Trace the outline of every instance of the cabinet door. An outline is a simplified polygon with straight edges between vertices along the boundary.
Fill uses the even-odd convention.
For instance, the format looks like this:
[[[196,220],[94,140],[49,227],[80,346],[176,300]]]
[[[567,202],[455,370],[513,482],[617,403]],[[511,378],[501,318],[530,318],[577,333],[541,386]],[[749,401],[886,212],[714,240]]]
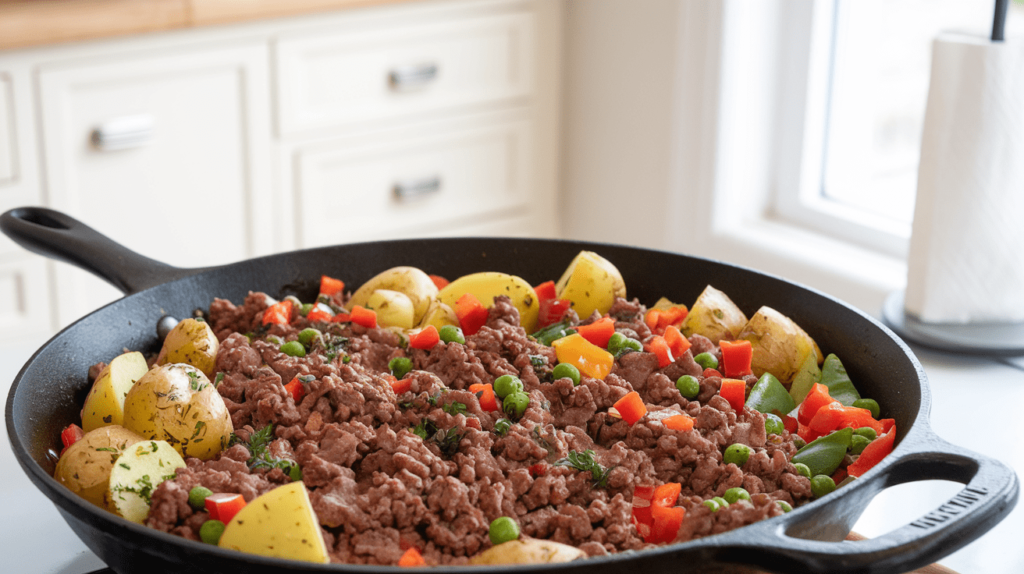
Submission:
[[[44,66],[40,73],[46,186],[51,206],[69,213],[117,241],[149,257],[180,267],[199,267],[230,262],[272,250],[270,202],[270,116],[268,96],[267,49],[263,43],[191,52],[135,57],[66,66]],[[102,281],[64,265],[58,265],[56,277],[57,306],[61,325],[119,296],[117,292]]]

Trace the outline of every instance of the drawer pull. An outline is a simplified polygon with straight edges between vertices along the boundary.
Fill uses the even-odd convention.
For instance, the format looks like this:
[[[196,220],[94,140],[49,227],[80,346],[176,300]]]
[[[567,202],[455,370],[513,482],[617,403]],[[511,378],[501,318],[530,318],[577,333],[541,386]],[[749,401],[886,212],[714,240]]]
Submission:
[[[425,64],[397,67],[392,69],[389,74],[389,82],[392,89],[400,91],[421,88],[436,80],[439,69],[436,64],[429,63]]]
[[[154,117],[149,114],[126,116],[110,120],[93,129],[90,135],[90,142],[101,151],[114,151],[139,147],[151,143],[154,133]]]
[[[437,193],[441,191],[442,182],[440,176],[433,176],[422,178],[405,180],[396,182],[393,188],[393,192],[394,196],[398,201],[405,202],[423,198]]]

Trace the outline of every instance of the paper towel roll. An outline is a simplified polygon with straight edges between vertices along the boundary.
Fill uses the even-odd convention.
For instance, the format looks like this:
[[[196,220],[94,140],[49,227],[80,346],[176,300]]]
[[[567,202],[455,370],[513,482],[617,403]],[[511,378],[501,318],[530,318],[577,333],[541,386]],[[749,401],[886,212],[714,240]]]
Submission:
[[[928,323],[1024,322],[1024,38],[994,44],[987,38],[945,33],[934,40],[931,79],[922,139],[918,186],[909,256],[905,311]]]

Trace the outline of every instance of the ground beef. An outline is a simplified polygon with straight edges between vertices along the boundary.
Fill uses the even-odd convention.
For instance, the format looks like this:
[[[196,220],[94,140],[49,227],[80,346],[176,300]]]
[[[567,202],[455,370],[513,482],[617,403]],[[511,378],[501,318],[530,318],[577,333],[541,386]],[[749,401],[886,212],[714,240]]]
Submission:
[[[701,352],[720,353],[716,345],[698,334],[689,337],[690,349],[663,369],[651,352],[629,352],[617,358],[612,372],[602,380],[583,375],[577,386],[569,378],[553,379],[556,351],[531,339],[519,325],[519,312],[507,297],[496,297],[485,326],[462,342],[439,343],[429,350],[409,349],[394,331],[342,323],[312,323],[295,312],[289,325],[262,326],[263,311],[275,301],[263,293],[250,293],[240,307],[220,298],[212,302],[207,318],[221,342],[216,368],[222,375],[218,388],[234,423],[236,443],[211,461],[192,460],[155,490],[148,526],[195,540],[207,514],[188,505],[188,491],[199,484],[217,492],[241,493],[248,501],[290,479],[289,468],[300,468],[333,562],[394,565],[407,547],[420,548],[428,563],[457,565],[490,546],[487,527],[496,517],[511,516],[526,534],[577,546],[592,556],[648,547],[631,520],[635,488],[673,482],[683,485],[678,504],[687,510],[676,541],[684,541],[733,529],[781,513],[777,500],[796,505],[811,499],[810,484],[789,461],[796,451],[791,434],[765,436],[763,414],[745,408],[738,413],[719,394],[721,377],[705,376],[692,357]],[[488,411],[472,385],[489,384],[505,373],[519,376],[531,401],[521,419],[509,420],[497,398],[497,411]],[[640,302],[617,299],[610,310],[617,332],[645,343],[653,336]],[[608,413],[617,400],[636,390],[650,411],[632,426]],[[294,340],[306,326],[322,331],[303,358],[280,352],[281,343]],[[752,496],[713,513],[702,502],[740,485]],[[396,395],[388,364],[394,357],[409,357],[414,370],[405,377],[409,384]],[[753,450],[743,468],[723,463],[723,449],[739,441]],[[693,401],[681,396],[674,383],[683,374],[698,377],[701,392]],[[263,457],[273,464],[255,464],[248,442],[272,425]],[[694,428],[688,432],[670,430],[660,421],[680,413],[693,418]],[[595,468],[578,469],[568,461],[570,454],[591,453]],[[305,395],[297,402],[284,385],[300,379]],[[573,326],[581,323],[571,309],[564,316]]]

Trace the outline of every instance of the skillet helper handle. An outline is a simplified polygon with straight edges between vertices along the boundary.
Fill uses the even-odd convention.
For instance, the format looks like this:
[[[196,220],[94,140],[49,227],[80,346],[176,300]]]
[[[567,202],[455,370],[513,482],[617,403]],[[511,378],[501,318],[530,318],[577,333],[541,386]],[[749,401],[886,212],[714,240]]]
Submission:
[[[41,207],[19,207],[0,214],[0,230],[19,245],[32,252],[76,266],[105,280],[127,295],[182,277],[194,274],[198,271],[173,267],[146,257],[135,252],[114,241],[81,222],[61,212]]]
[[[855,541],[831,542],[804,539],[831,513],[828,504],[812,513],[796,513],[768,536],[775,539],[767,553],[773,555],[771,561],[787,572],[805,572],[826,571],[831,573],[906,572],[931,563],[959,549],[975,538],[971,533],[986,531],[1008,515],[1019,498],[1019,481],[1013,470],[1003,463],[948,443],[931,433],[917,440],[908,452],[891,461],[883,460],[878,469],[848,486],[860,492],[847,495],[871,498],[885,488],[909,482],[928,480],[947,480],[964,483],[966,487],[944,504],[914,521],[878,538]]]

